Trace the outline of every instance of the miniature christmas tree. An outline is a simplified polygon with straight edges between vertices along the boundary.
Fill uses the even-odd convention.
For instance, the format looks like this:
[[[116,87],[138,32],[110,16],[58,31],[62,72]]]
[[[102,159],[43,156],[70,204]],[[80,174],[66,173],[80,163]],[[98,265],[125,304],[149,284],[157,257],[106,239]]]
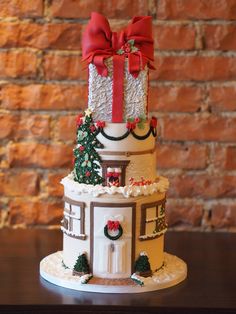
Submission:
[[[140,255],[136,261],[135,264],[134,269],[135,267],[135,272],[139,275],[144,277],[148,277],[152,275],[152,271],[151,270],[149,261],[148,257],[145,252],[141,252]]]
[[[86,255],[86,254],[82,253],[84,254],[79,255],[73,269],[73,274],[76,275],[84,275],[89,273],[89,266],[88,261]]]
[[[77,146],[74,150],[75,161],[74,162],[74,169],[75,181],[81,183],[97,185],[95,184],[100,184],[105,180],[97,173],[100,168],[100,164],[101,160],[99,155],[94,148],[103,148],[103,146],[96,137],[98,133],[96,128],[93,122],[92,115],[91,111],[89,109],[85,111],[85,117],[79,116],[77,119]]]

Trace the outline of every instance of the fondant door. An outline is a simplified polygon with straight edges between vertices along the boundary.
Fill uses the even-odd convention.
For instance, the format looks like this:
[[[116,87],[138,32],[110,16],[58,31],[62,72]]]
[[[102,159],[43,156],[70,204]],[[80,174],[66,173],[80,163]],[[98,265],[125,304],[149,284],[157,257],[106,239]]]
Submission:
[[[134,239],[132,219],[133,215],[133,207],[125,206],[119,207],[119,204],[115,207],[115,204],[106,204],[102,203],[100,206],[97,202],[93,209],[93,248],[91,253],[93,254],[93,275],[97,277],[110,278],[124,278],[129,277],[132,273],[132,260],[133,256],[132,252]],[[116,227],[112,228],[112,224],[116,224]],[[104,233],[104,227],[106,227],[106,231]]]

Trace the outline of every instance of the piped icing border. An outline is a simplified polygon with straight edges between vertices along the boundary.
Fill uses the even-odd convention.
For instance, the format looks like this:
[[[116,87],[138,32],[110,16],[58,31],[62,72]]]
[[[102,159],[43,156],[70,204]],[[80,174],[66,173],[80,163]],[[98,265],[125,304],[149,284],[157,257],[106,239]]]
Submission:
[[[105,194],[113,195],[117,193],[122,194],[125,198],[134,197],[142,195],[151,195],[157,192],[164,193],[168,190],[169,186],[169,182],[167,178],[161,176],[157,177],[156,182],[148,185],[140,186],[128,185],[120,187],[113,186],[111,187],[99,185],[95,185],[83,184],[74,181],[73,173],[71,173],[61,180],[61,184],[71,192],[78,194],[82,194],[83,193],[97,197],[100,195]]]
[[[101,133],[106,139],[113,141],[118,141],[122,140],[126,138],[131,134],[135,139],[140,140],[144,140],[148,138],[152,133],[153,137],[156,137],[157,135],[157,134],[156,128],[150,125],[150,127],[148,131],[145,135],[142,135],[142,136],[135,133],[132,129],[128,129],[123,135],[117,137],[111,136],[105,133],[103,129],[104,128],[99,128],[97,134]]]

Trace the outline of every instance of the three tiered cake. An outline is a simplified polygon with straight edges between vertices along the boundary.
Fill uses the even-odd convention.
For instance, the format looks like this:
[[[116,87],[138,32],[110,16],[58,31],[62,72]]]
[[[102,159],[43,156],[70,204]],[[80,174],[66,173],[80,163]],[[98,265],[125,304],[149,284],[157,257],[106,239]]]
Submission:
[[[63,240],[63,252],[57,252],[45,258],[40,264],[40,273],[45,279],[61,286],[84,291],[111,292],[139,292],[156,290],[174,285],[183,280],[187,272],[186,264],[180,259],[164,252],[164,235],[167,229],[165,214],[166,193],[169,184],[167,179],[156,174],[156,153],[157,121],[155,117],[148,118],[148,71],[153,68],[152,64],[154,51],[153,46],[151,17],[135,17],[127,27],[119,33],[111,32],[107,19],[98,13],[92,13],[91,19],[84,33],[82,42],[83,58],[88,66],[88,108],[83,115],[77,116],[77,144],[74,150],[74,168],[71,174],[63,179],[65,208],[62,222]]]

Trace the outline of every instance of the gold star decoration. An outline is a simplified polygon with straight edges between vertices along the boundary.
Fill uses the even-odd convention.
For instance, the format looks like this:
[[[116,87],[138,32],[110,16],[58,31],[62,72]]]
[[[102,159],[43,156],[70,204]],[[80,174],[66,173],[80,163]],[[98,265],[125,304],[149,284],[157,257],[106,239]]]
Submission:
[[[85,116],[91,116],[92,112],[93,111],[89,108],[85,110]]]

